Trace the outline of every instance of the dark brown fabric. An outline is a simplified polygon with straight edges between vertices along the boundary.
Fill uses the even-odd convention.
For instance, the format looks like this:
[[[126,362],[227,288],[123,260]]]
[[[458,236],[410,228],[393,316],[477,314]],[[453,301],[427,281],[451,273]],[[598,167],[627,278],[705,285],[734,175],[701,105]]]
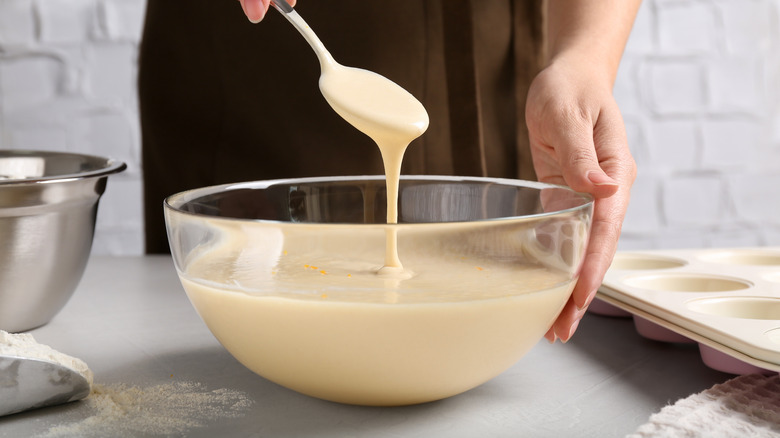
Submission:
[[[545,55],[544,50],[544,2],[540,1],[516,2],[514,12],[514,65],[513,72],[516,84],[515,93],[515,102],[517,110],[516,125],[516,165],[517,178],[527,180],[536,180],[536,174],[532,163],[528,133],[525,117],[525,107],[529,86],[543,64]]]
[[[139,91],[143,149],[146,249],[148,253],[168,252],[161,203],[166,196],[188,189],[227,182],[305,176],[375,174],[384,173],[378,150],[369,138],[354,129],[331,110],[318,91],[319,64],[303,38],[274,10],[259,25],[251,25],[243,15],[236,0],[190,0],[184,8],[176,1],[149,0],[140,54]],[[523,113],[528,80],[537,72],[541,30],[537,22],[541,0],[397,0],[392,2],[301,0],[297,9],[340,63],[376,71],[401,85],[423,101],[432,120],[428,131],[408,148],[402,172],[406,174],[481,174],[500,177],[531,177]],[[464,164],[453,162],[453,150],[479,158]],[[454,38],[471,47],[465,59]],[[465,6],[458,16],[452,16],[454,2]],[[469,37],[465,41],[457,28],[461,26]]]
[[[485,160],[485,146],[483,132],[479,75],[475,57],[475,41],[471,0],[447,0],[442,2],[444,43],[447,89],[450,107],[450,127],[453,173],[465,176],[485,176],[487,172]]]

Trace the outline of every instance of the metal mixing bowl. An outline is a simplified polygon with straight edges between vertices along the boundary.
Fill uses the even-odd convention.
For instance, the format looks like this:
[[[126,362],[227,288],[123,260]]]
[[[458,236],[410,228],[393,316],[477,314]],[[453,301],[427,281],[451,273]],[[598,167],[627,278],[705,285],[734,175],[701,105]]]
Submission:
[[[47,323],[58,313],[72,295],[85,269],[91,248],[99,199],[105,190],[108,175],[122,171],[127,167],[124,163],[101,157],[69,153],[20,150],[0,150],[0,329],[10,332],[26,331]]]
[[[399,405],[425,402],[458,394],[491,379],[512,365],[543,337],[568,299],[582,265],[591,219],[593,199],[564,187],[540,183],[486,178],[427,176],[403,176],[400,183],[398,224],[386,225],[386,193],[384,176],[293,179],[232,184],[192,190],[167,198],[165,209],[169,240],[178,274],[192,304],[218,340],[243,364],[263,377],[301,393],[338,402],[367,405]],[[387,244],[397,238],[398,255],[407,271],[395,274],[383,271]]]

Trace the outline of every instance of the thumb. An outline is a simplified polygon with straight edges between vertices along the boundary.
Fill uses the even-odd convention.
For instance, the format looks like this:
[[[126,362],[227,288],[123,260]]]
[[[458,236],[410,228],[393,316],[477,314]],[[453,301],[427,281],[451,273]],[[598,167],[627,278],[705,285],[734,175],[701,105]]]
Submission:
[[[597,198],[611,197],[619,188],[619,183],[605,172],[600,165],[594,142],[594,133],[591,127],[581,125],[577,128],[570,128],[566,130],[559,130],[559,138],[553,140],[556,147],[561,172],[566,184],[576,191],[588,193]]]
[[[613,195],[619,190],[619,183],[614,179],[609,176],[599,167],[595,169],[590,169],[585,172],[586,177],[592,186],[592,190],[583,190],[591,194],[596,198],[605,198]]]
[[[270,4],[270,0],[239,0],[242,8],[249,21],[253,23],[259,23],[263,19]]]
[[[576,191],[588,193],[598,199],[612,196],[620,189],[620,183],[609,174],[615,174],[622,148],[626,141],[619,110],[615,116],[608,108],[601,108],[594,120],[589,117],[573,118],[567,117],[559,124],[558,129],[548,130],[548,141],[554,148],[560,172],[566,184]]]

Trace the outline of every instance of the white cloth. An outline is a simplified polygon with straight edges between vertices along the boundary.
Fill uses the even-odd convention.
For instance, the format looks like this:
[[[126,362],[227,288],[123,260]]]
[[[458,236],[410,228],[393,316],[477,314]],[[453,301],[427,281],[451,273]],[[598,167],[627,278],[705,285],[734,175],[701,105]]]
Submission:
[[[737,377],[699,393],[680,400],[674,404],[665,407],[659,412],[652,415],[647,423],[641,426],[626,438],[636,438],[725,437],[743,438],[768,437],[780,437],[780,375],[768,376],[752,374]]]

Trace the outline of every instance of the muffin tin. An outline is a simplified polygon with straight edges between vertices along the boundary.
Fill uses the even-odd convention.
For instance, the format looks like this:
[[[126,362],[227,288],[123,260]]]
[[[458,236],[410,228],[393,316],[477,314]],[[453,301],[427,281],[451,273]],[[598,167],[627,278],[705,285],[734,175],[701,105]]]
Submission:
[[[703,362],[711,368],[734,374],[762,373],[771,374],[780,371],[780,247],[618,252],[590,309],[593,314],[633,317],[636,329],[642,336],[659,341],[681,343],[698,343]]]

